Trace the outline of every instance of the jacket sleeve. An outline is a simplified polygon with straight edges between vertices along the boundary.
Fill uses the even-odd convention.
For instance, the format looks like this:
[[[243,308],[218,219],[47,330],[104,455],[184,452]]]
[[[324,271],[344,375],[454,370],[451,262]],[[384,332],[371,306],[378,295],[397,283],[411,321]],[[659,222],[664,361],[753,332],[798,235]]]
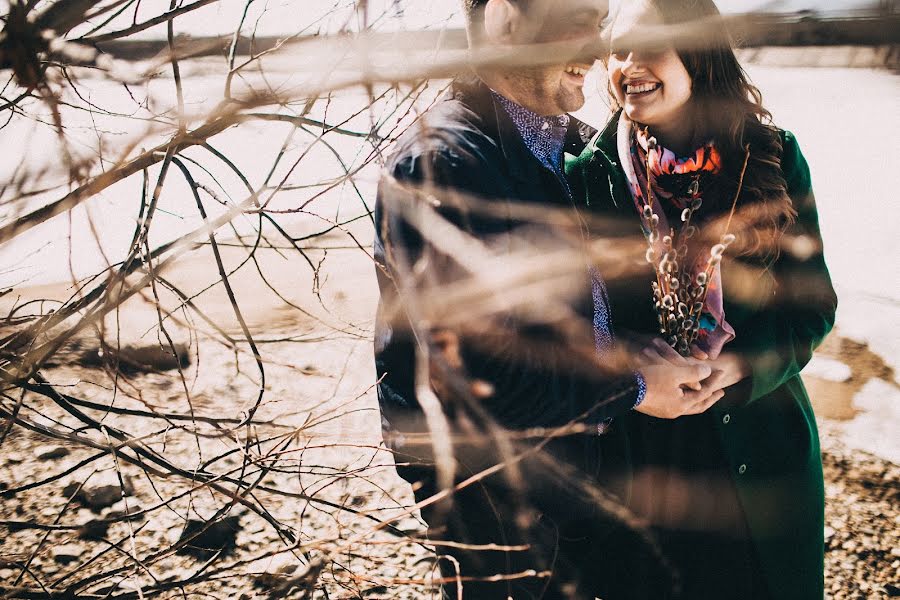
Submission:
[[[398,202],[425,202],[429,194],[404,194],[396,184],[450,191],[448,199],[436,193],[428,204],[443,220],[482,241],[509,230],[511,224],[504,218],[478,216],[465,209],[463,195],[470,194],[479,198],[508,199],[513,193],[504,186],[504,175],[478,154],[462,154],[444,148],[432,153],[409,153],[392,162],[388,172],[394,185],[381,183],[376,208],[376,258],[382,303],[376,323],[376,363],[382,406],[386,399],[394,406],[414,406],[416,352],[424,342],[419,335],[425,327],[412,325],[408,302],[417,302],[440,286],[449,285],[466,276],[454,257],[427,240],[398,210]],[[617,376],[602,368],[593,351],[587,353],[570,347],[564,334],[543,324],[522,323],[512,314],[495,314],[452,328],[459,336],[464,375],[490,383],[494,393],[480,404],[498,423],[509,428],[554,427],[573,422],[596,424],[633,408],[641,385],[634,375]],[[410,280],[410,266],[417,263],[423,266]],[[429,328],[441,328],[440,318],[428,321]],[[407,281],[400,284],[405,272]]]
[[[734,324],[738,334],[731,348],[743,353],[751,366],[749,401],[754,401],[768,394],[799,374],[811,358],[814,351],[833,327],[837,305],[837,298],[826,266],[809,168],[793,135],[785,131],[783,135],[782,168],[797,217],[785,236],[791,245],[782,249],[765,276],[774,279],[772,298],[740,324]]]

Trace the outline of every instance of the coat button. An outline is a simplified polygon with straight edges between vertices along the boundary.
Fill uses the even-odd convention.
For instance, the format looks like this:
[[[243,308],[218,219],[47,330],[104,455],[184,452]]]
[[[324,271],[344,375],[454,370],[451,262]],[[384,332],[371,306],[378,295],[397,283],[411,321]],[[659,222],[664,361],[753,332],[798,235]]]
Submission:
[[[723,424],[729,424],[731,420],[731,418],[730,414],[725,414],[722,419]]]
[[[741,464],[738,470],[739,474],[741,474],[742,475],[746,473],[747,469],[747,465],[745,464]]]

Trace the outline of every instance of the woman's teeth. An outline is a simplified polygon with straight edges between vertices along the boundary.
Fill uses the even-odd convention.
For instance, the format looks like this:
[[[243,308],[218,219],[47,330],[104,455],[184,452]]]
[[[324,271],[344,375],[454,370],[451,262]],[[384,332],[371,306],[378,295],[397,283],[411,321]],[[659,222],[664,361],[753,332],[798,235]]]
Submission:
[[[568,66],[565,70],[566,72],[574,75],[583,77],[588,73],[588,69],[572,66]]]
[[[629,84],[625,86],[625,90],[626,94],[632,94],[643,93],[653,91],[660,87],[660,83],[645,83],[636,85]]]

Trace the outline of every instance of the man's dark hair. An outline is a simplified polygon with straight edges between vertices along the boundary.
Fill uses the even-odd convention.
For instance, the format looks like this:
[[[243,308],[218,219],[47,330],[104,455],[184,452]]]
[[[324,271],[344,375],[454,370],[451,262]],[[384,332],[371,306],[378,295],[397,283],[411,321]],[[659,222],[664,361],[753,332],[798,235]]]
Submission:
[[[467,20],[472,21],[475,16],[483,9],[488,0],[462,0],[463,6],[466,14]]]
[[[463,5],[466,16],[468,22],[471,23],[477,20],[480,21],[482,18],[482,11],[489,0],[462,0]],[[518,4],[524,8],[527,8],[528,0],[509,0],[515,4]]]

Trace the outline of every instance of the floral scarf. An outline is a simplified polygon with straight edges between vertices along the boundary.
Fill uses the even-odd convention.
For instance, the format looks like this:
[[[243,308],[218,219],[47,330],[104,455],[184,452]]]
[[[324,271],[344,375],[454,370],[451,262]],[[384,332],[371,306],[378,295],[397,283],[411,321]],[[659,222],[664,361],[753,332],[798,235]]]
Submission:
[[[618,152],[621,166],[626,176],[638,214],[642,213],[647,187],[647,168],[649,163],[652,192],[652,209],[659,218],[655,233],[647,230],[647,225],[642,221],[644,232],[658,256],[665,252],[662,240],[672,232],[673,228],[666,216],[686,208],[691,199],[699,198],[698,192],[702,194],[704,176],[717,174],[721,169],[721,158],[713,143],[706,143],[687,158],[679,158],[670,150],[650,144],[646,134],[622,113],[618,127]],[[734,330],[725,319],[722,290],[721,267],[717,264],[708,283],[708,290],[700,321],[700,330],[695,344],[713,359],[717,358],[724,346],[736,336]],[[706,270],[706,262],[711,245],[704,248],[692,248],[687,259],[691,261],[690,272],[694,275]],[[700,188],[689,191],[692,182],[699,182]]]

